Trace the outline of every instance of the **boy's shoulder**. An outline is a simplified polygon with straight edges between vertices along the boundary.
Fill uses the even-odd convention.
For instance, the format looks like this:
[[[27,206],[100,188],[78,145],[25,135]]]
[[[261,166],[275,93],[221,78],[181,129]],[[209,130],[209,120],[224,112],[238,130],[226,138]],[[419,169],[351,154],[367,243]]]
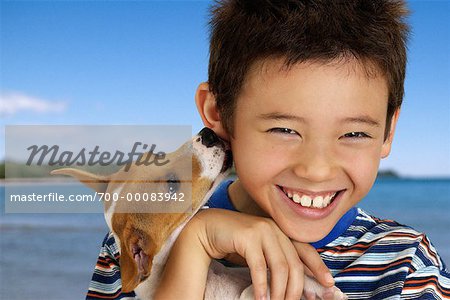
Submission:
[[[410,227],[391,220],[381,219],[370,215],[362,209],[358,209],[358,213],[354,221],[344,233],[332,242],[317,250],[334,276],[338,287],[349,295],[353,295],[359,300],[362,294],[370,298],[384,299],[401,295],[413,299],[417,299],[423,296],[428,299],[440,299],[440,295],[450,295],[450,274],[436,250],[426,235]]]
[[[358,207],[358,213],[354,221],[344,233],[338,238],[321,249],[322,252],[337,250],[349,253],[354,253],[355,256],[369,256],[374,259],[376,258],[379,263],[391,261],[389,259],[396,259],[400,256],[405,259],[408,257],[412,263],[419,257],[425,265],[432,265],[440,267],[445,267],[435,248],[426,235],[406,225],[401,224],[393,220],[378,218],[369,214],[362,209]]]

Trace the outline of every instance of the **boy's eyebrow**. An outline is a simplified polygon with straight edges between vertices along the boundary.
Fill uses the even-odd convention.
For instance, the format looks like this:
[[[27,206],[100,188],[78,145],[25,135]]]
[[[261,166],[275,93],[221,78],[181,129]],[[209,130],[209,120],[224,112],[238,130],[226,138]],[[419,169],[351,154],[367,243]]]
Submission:
[[[282,120],[295,121],[305,123],[305,119],[302,117],[301,117],[294,115],[276,112],[271,112],[273,113],[267,113],[261,114],[257,117],[260,119],[267,120]]]
[[[303,123],[307,123],[306,122],[305,118],[298,116],[290,114],[275,112],[271,112],[273,113],[267,113],[261,114],[257,117],[260,119],[267,120],[280,120],[295,121]],[[362,116],[348,117],[341,120],[341,123],[356,123],[365,124],[374,127],[379,127],[381,126],[379,122],[373,118],[367,115],[360,115]]]
[[[359,123],[368,125],[374,127],[380,127],[380,123],[378,121],[367,115],[362,115],[360,116],[344,118],[342,121],[342,123]]]

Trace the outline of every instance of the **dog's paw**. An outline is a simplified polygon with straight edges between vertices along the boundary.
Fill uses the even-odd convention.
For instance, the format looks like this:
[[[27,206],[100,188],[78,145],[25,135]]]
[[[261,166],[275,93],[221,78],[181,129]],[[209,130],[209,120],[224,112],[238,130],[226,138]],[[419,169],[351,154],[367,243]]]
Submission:
[[[332,286],[331,297],[333,297],[328,299],[341,300],[347,300],[348,298],[349,297],[345,294],[338,288],[334,286],[333,288]]]
[[[255,298],[254,294],[253,285],[251,285],[244,289],[244,290],[241,294],[239,300],[254,300]],[[270,300],[270,295],[268,299]]]
[[[347,300],[348,298],[345,294],[341,292],[339,288],[338,288],[334,286],[333,287],[324,289],[322,293],[318,293],[313,291],[304,291],[301,300],[315,300],[319,299],[324,300]]]
[[[346,300],[349,298],[338,288],[334,286],[333,287],[327,288],[320,287],[320,289],[316,290],[311,290],[305,289],[301,298],[301,300],[315,300],[319,299],[324,300]],[[252,284],[242,292],[240,296],[239,300],[254,300],[254,292]],[[267,299],[270,300],[270,290],[268,290],[267,295]]]
[[[301,299],[304,300],[310,300],[310,299],[314,300],[318,299],[327,300],[347,300],[348,298],[340,289],[335,286],[327,288],[322,286],[314,279],[308,276],[305,276],[304,289],[303,294]]]

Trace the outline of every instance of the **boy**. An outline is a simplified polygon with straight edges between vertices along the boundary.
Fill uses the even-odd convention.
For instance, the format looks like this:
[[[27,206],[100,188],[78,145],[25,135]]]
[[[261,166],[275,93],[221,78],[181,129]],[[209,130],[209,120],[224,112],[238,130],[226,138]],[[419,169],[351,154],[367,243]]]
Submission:
[[[232,0],[219,3],[213,11],[208,83],[200,84],[196,96],[196,103],[204,124],[231,143],[238,180],[223,184],[211,199],[209,206],[228,209],[208,209],[197,214],[183,231],[173,248],[156,299],[197,299],[202,297],[210,258],[225,258],[232,261],[244,260],[250,267],[256,298],[264,300],[267,288],[266,267],[270,270],[271,299],[299,299],[302,291],[303,263],[311,268],[323,285],[333,285],[333,280],[327,282],[320,267],[301,242],[313,244],[333,275],[336,285],[352,299],[435,299],[450,298],[450,274],[426,236],[393,221],[377,219],[354,207],[369,191],[375,180],[380,159],[389,155],[402,100],[406,61],[406,37],[408,29],[404,21],[406,9],[402,1],[243,1]],[[116,253],[113,240],[105,240],[107,252]],[[117,299],[123,296],[117,288]],[[96,273],[91,288],[95,287]]]

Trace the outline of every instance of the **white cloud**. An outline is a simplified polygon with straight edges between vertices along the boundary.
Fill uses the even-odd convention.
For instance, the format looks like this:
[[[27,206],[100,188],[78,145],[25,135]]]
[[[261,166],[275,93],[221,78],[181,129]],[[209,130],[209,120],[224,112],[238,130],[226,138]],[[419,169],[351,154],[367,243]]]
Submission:
[[[67,104],[61,101],[50,101],[31,96],[18,92],[1,92],[0,97],[0,115],[14,115],[22,111],[31,111],[37,113],[56,113],[65,111]]]

